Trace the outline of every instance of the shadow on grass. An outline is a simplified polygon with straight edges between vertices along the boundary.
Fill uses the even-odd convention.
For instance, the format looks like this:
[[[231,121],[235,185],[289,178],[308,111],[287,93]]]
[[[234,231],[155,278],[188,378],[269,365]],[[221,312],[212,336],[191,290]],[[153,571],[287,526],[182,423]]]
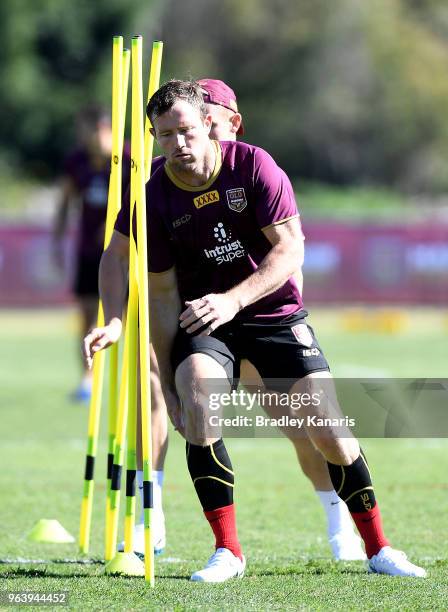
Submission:
[[[50,578],[61,579],[68,578],[66,579],[77,578],[97,578],[97,575],[86,573],[73,573],[65,574],[46,571],[45,569],[31,569],[19,568],[15,570],[10,570],[0,573],[0,577],[3,579],[11,579],[34,578]]]
[[[92,573],[87,572],[83,573],[79,572],[61,573],[49,571],[45,568],[15,568],[0,573],[0,579],[45,578],[63,579],[82,578],[92,578],[97,579],[101,577],[114,579],[119,578],[125,580],[143,580],[143,577],[115,575],[108,575],[103,572]],[[154,579],[161,580],[167,579],[182,580],[189,580],[191,574],[177,575],[160,575],[156,574]]]
[[[49,564],[72,565],[81,565],[85,566],[94,565],[105,565],[105,561],[101,559],[78,559],[60,558],[44,559],[10,558],[0,559],[0,565],[44,565]]]
[[[246,578],[253,579],[267,577],[294,576],[347,575],[359,575],[367,573],[364,566],[357,562],[336,563],[329,561],[325,562],[319,561],[309,561],[303,564],[296,564],[282,567],[268,568],[262,564],[253,564],[246,573]],[[28,578],[53,578],[57,579],[72,578],[86,578],[113,577],[107,575],[97,566],[94,571],[87,569],[83,572],[58,572],[47,567],[35,568],[23,567],[9,568],[5,571],[0,571],[0,577],[13,579]],[[189,580],[190,572],[183,574],[156,574],[156,580]],[[137,578],[130,576],[115,576],[129,581]]]
[[[325,563],[313,562],[309,562],[300,567],[296,565],[287,567],[265,570],[261,567],[251,569],[245,576],[252,577],[285,576],[296,575],[296,576],[329,575],[353,575],[366,573],[364,566],[358,564],[345,564],[330,562]]]

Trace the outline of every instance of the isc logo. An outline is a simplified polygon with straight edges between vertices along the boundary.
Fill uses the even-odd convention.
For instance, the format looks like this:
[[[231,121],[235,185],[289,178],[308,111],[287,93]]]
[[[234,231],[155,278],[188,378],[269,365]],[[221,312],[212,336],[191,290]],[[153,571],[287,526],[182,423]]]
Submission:
[[[217,190],[215,190],[203,194],[193,199],[194,204],[197,209],[199,209],[209,204],[216,202],[220,200],[219,194]]]
[[[179,227],[184,224],[189,223],[187,222],[191,219],[191,215],[190,214],[186,214],[172,222],[172,225],[175,229]]]
[[[310,349],[304,349],[303,352],[303,356],[305,357],[318,356],[320,355],[320,351],[316,348],[312,348]]]

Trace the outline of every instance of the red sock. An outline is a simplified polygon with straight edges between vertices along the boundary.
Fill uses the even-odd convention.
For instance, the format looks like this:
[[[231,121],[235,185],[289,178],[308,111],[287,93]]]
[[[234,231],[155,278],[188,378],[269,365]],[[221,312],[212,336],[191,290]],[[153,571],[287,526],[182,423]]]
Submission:
[[[370,558],[378,553],[382,547],[389,545],[389,542],[385,536],[383,530],[381,516],[378,504],[375,504],[374,508],[368,511],[362,512],[352,512],[351,515],[365,544],[367,558]]]
[[[216,549],[221,548],[229,549],[234,555],[239,557],[242,561],[242,552],[240,544],[238,540],[236,524],[235,509],[234,504],[233,504],[209,511],[204,511],[205,516],[209,522],[215,536],[216,541],[215,545]]]

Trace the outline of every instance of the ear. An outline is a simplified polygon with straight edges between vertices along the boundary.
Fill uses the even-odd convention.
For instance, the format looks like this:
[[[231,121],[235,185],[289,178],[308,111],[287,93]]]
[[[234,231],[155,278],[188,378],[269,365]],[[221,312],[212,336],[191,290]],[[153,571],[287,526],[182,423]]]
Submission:
[[[212,116],[211,114],[207,114],[204,120],[203,124],[205,129],[208,135],[210,133],[212,125]]]
[[[149,130],[151,134],[155,139],[156,137],[157,139],[155,130],[152,126]]]
[[[234,113],[230,118],[231,128],[231,132],[236,134],[238,131],[241,125],[242,121],[242,115],[239,113]]]

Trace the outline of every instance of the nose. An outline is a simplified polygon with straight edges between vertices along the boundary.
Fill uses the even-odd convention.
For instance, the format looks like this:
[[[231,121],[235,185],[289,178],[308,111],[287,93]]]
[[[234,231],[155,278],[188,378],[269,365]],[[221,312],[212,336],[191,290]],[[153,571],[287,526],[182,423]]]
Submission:
[[[177,147],[180,149],[186,146],[185,135],[182,134],[178,134],[177,137]]]

